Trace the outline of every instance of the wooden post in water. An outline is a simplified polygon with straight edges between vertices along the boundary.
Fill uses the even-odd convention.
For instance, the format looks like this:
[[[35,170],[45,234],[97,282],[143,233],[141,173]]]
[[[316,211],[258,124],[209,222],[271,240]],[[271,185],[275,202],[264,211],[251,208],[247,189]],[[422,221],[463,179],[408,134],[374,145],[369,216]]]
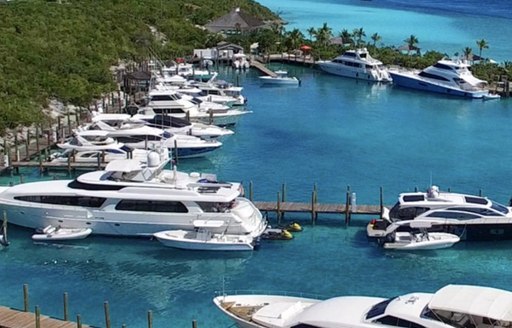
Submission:
[[[345,223],[347,226],[350,222],[351,217],[350,209],[350,186],[347,186],[346,197],[345,217]]]
[[[175,164],[178,164],[178,150],[177,141],[175,138],[174,143],[174,150]]]
[[[40,313],[40,309],[38,305],[36,305],[35,308],[35,326],[36,328],[40,328],[41,326]]]
[[[104,304],[104,310],[105,318],[106,328],[111,328],[110,314],[109,311],[109,305],[108,301],[105,301]]]
[[[384,208],[383,201],[383,188],[381,185],[380,190],[380,201],[379,199],[380,205],[379,203],[380,207],[380,217],[382,220],[383,206]]]
[[[25,143],[25,148],[26,146],[25,153],[25,159],[28,161],[30,158],[30,153],[29,149],[30,143],[30,131],[28,128],[27,131]]]
[[[311,203],[311,214],[312,224],[314,225],[316,222],[316,200],[317,196],[316,194],[317,192],[315,188],[312,192]]]
[[[77,326],[77,328],[82,328],[81,318],[80,314],[77,314],[76,320]]]
[[[18,140],[17,131],[15,131],[14,136],[14,142],[16,158],[16,161],[20,161],[19,151],[18,146]]]
[[[28,312],[29,306],[29,293],[28,284],[24,284],[23,287],[23,294],[24,308],[24,312]]]
[[[277,195],[277,202],[276,206],[277,205],[276,210],[278,222],[279,225],[281,222],[281,211],[280,206],[281,208],[280,197],[280,192],[278,192]]]
[[[197,322],[198,321],[194,320],[192,322],[192,328],[197,328]]]
[[[148,328],[152,328],[153,326],[153,315],[151,310],[148,310],[147,315],[148,324]]]
[[[249,199],[252,203],[253,199],[253,183],[251,180],[249,183]]]
[[[479,189],[479,196],[482,197],[482,189]]]
[[[281,195],[281,199],[282,203],[285,203],[286,201],[286,184],[284,183],[283,182],[281,190],[282,194]],[[283,211],[281,218],[283,219],[285,214]]]
[[[63,313],[63,319],[64,321],[68,321],[68,293],[66,292],[64,292],[63,297],[63,306],[64,304]]]

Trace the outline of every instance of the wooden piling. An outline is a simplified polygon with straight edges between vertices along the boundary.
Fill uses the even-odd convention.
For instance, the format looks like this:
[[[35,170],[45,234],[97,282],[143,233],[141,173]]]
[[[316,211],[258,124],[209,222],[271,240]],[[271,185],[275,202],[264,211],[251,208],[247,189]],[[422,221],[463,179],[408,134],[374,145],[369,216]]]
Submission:
[[[253,183],[251,180],[249,183],[249,199],[252,203],[253,199]]]
[[[148,310],[147,315],[148,324],[148,328],[152,328],[153,326],[153,314],[151,310]]]
[[[276,211],[278,223],[279,225],[281,222],[281,207],[280,196],[280,192],[277,192],[277,204],[276,202],[277,207],[277,211]]]
[[[29,293],[28,284],[24,284],[23,287],[23,300],[24,308],[23,306],[24,312],[28,312],[29,310]]]
[[[2,245],[4,246],[8,246],[9,242],[8,243],[7,230],[7,214],[5,209],[3,212],[2,230],[2,234],[1,235],[3,240],[2,241]]]
[[[178,164],[178,150],[177,141],[175,138],[174,143],[174,149],[175,157],[174,155],[175,164]]]
[[[350,186],[347,186],[346,197],[346,199],[345,204],[346,202],[345,211],[345,223],[347,226],[350,222],[351,217],[350,208]]]
[[[39,305],[38,307],[36,304],[35,309],[35,326],[36,328],[40,328],[41,326],[41,317]]]
[[[82,328],[81,315],[79,314],[78,313],[76,318],[77,328]]]
[[[312,192],[311,203],[311,214],[312,224],[314,225],[316,222],[317,215],[316,214],[316,198],[317,198],[316,194],[316,190],[315,188]]]
[[[197,322],[198,321],[194,320],[192,322],[192,328],[197,328]]]
[[[110,318],[109,305],[108,301],[105,301],[104,304],[104,308],[105,320],[106,328],[111,328],[111,322]]]
[[[380,198],[379,202],[380,212],[381,213],[380,217],[382,220],[383,207],[384,209],[383,200],[383,188],[384,187],[380,186],[380,191],[379,189],[380,194],[379,198]]]
[[[281,187],[281,199],[282,203],[285,203],[286,201],[286,185],[284,182]],[[284,211],[281,215],[281,219],[284,219],[285,214]]]
[[[64,292],[63,297],[63,319],[64,321],[68,321],[68,293],[66,292]]]

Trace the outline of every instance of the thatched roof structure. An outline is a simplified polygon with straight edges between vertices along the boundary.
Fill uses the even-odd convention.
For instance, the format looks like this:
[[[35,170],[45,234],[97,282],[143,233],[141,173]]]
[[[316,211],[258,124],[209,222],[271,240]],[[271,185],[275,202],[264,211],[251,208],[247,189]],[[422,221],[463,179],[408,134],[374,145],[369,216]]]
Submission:
[[[209,31],[213,33],[236,34],[245,33],[253,31],[262,28],[266,27],[266,24],[261,20],[248,14],[241,11],[240,8],[236,8],[227,14],[205,25],[205,28]]]

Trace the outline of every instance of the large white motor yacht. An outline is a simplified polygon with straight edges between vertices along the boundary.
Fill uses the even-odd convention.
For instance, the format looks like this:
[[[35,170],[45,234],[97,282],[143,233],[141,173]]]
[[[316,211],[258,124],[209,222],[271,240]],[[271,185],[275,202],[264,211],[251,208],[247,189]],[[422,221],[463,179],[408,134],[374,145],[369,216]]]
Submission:
[[[372,220],[367,226],[368,237],[380,240],[388,234],[386,230],[388,226],[397,221],[413,220],[430,222],[432,226],[429,231],[447,232],[459,236],[461,240],[512,240],[512,208],[506,206],[484,197],[450,192],[441,192],[437,186],[432,186],[425,192],[412,192],[399,194],[397,203],[389,210],[385,209],[381,220]],[[409,231],[410,225],[402,225],[395,231]]]
[[[402,70],[403,69],[393,70],[389,70],[394,84],[398,86],[420,90],[427,91],[468,98],[483,98],[489,96],[489,91],[487,88],[487,81],[481,80],[473,76],[470,70],[470,65],[465,61],[458,60],[442,59],[435,64],[420,71]]]
[[[82,174],[74,180],[60,180],[33,182],[7,187],[0,187],[0,209],[5,210],[10,223],[24,227],[36,229],[51,225],[66,228],[91,228],[93,234],[128,236],[151,236],[158,231],[171,230],[194,230],[194,220],[222,222],[211,229],[212,233],[240,234],[258,237],[266,229],[266,221],[258,209],[247,199],[242,197],[243,189],[240,183],[219,182],[213,174],[188,173],[163,169],[169,160],[161,160],[160,155],[154,151],[145,163],[134,160],[116,160],[109,163],[106,169]]]
[[[397,327],[424,328],[434,328],[471,327],[475,328],[508,327],[512,324],[512,292],[488,287],[464,285],[448,285],[433,293],[415,292],[387,299],[378,297],[356,296],[345,296],[322,300],[301,297],[266,295],[222,295],[214,298],[214,304],[240,327],[247,328],[339,328],[343,327],[362,328]]]
[[[370,56],[369,51],[365,48],[362,48],[354,50],[349,50],[338,56],[332,60],[322,61],[318,61],[317,64],[320,69],[328,73],[341,76],[365,80],[377,82],[390,82],[391,78],[386,68],[384,67],[382,62]]]

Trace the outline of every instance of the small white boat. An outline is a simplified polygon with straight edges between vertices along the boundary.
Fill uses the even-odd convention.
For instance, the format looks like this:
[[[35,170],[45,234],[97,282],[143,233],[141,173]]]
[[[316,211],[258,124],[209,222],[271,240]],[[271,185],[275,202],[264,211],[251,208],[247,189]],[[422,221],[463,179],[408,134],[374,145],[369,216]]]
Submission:
[[[92,229],[88,228],[68,228],[56,227],[49,225],[37,233],[32,235],[32,239],[35,241],[56,241],[75,240],[84,239],[92,233]]]
[[[260,76],[259,78],[262,83],[265,84],[279,85],[296,86],[300,85],[300,80],[295,77],[289,77],[287,71],[280,70],[274,71],[275,75],[276,76]]]
[[[502,97],[498,94],[494,93],[490,93],[483,95],[482,99],[485,101],[486,100],[490,100],[499,99]]]
[[[179,230],[167,230],[154,233],[154,237],[160,242],[166,246],[182,249],[193,250],[228,251],[249,251],[254,249],[254,240],[252,236],[248,235],[229,234],[219,233],[213,233],[207,228],[219,228],[226,222],[213,220],[207,221],[201,220],[197,220],[193,222],[197,229],[193,231]]]
[[[384,249],[405,250],[431,250],[448,248],[460,241],[459,236],[444,232],[428,232],[427,229],[432,227],[432,222],[426,221],[413,221],[408,222],[404,221],[392,224],[388,228],[389,233],[387,233],[386,241],[383,245]],[[419,229],[421,232],[405,231],[395,231],[400,227],[406,226],[406,225],[413,229]]]

